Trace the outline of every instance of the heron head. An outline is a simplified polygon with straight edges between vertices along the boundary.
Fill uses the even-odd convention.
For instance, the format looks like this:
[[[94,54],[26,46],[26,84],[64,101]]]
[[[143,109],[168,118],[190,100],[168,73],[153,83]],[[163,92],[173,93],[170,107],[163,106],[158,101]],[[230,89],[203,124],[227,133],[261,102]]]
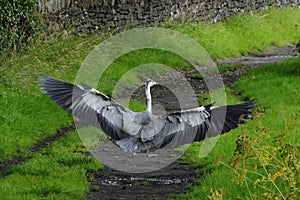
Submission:
[[[147,79],[146,84],[146,88],[151,87],[157,85],[158,85],[160,84],[150,79]]]

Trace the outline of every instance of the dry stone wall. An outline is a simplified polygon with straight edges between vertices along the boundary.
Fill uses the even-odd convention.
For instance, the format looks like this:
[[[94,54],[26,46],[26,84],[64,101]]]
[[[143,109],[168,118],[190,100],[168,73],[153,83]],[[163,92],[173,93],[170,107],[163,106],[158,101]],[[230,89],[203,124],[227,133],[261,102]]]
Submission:
[[[271,6],[281,7],[287,5],[296,6],[300,6],[300,0],[293,0],[289,1],[283,0],[239,0],[235,1],[229,0],[221,0],[219,1],[211,0],[128,0],[38,0],[38,10],[58,28],[69,26],[74,32],[83,33],[90,33],[100,31],[105,28],[121,28],[127,26],[142,26],[151,24],[156,22],[160,22],[168,20],[178,20],[182,22],[187,21],[201,21],[216,22],[228,18],[229,16],[254,10],[266,9]]]

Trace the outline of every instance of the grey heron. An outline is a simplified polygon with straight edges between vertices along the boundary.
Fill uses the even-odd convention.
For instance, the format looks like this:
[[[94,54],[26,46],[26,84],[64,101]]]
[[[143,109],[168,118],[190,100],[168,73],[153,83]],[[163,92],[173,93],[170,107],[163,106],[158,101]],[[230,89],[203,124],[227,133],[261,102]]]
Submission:
[[[238,127],[238,125],[251,117],[251,109],[254,108],[254,102],[250,101],[240,104],[221,106],[215,106],[211,104],[191,109],[178,111],[160,115],[155,115],[151,114],[152,108],[151,87],[157,84],[157,83],[149,79],[145,83],[145,93],[147,101],[147,107],[145,111],[141,112],[134,112],[118,103],[114,100],[97,90],[85,84],[76,85],[55,79],[43,74],[39,79],[40,83],[40,89],[54,101],[59,106],[66,111],[88,124],[100,129],[114,140],[116,144],[126,152],[137,153],[162,148],[166,146],[175,147],[185,144],[222,134]]]

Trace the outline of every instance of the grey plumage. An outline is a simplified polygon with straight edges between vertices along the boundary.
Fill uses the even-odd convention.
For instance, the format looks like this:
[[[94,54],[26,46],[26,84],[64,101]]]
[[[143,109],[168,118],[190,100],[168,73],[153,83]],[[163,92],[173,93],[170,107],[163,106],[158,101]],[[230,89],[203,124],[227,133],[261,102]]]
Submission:
[[[179,111],[157,116],[151,114],[151,105],[147,105],[147,110],[143,112],[134,112],[116,102],[112,99],[95,89],[83,84],[79,86],[61,81],[45,75],[40,77],[40,89],[54,101],[63,109],[88,124],[100,129],[114,140],[119,147],[128,152],[140,152],[151,149],[156,149],[166,147],[176,147],[184,144],[202,140],[227,132],[236,127],[247,119],[251,117],[251,109],[255,107],[253,101],[240,104],[215,107],[212,104],[188,110]],[[150,95],[150,87],[156,83],[150,80],[146,81],[146,95]],[[151,95],[148,103],[151,103]]]

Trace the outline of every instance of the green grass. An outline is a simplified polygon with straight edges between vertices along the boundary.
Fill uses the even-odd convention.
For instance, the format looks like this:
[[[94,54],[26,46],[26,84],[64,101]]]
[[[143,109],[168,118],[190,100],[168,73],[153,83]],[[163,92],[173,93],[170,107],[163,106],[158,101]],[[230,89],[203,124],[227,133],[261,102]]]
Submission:
[[[101,38],[97,36],[81,37],[73,37],[64,38],[50,38],[44,43],[33,45],[31,49],[27,53],[17,54],[9,58],[2,58],[0,70],[0,104],[1,110],[0,119],[0,139],[2,142],[0,149],[0,162],[9,159],[15,155],[20,155],[31,158],[24,163],[12,169],[9,175],[0,178],[0,199],[82,199],[88,190],[88,183],[86,179],[86,172],[100,169],[104,166],[93,158],[86,157],[83,154],[86,150],[76,133],[70,133],[54,144],[42,151],[34,154],[27,152],[29,148],[46,137],[54,134],[59,129],[72,123],[72,117],[63,111],[53,102],[39,91],[37,79],[44,72],[69,81],[73,80],[76,72],[84,58],[93,47],[100,42]]]
[[[86,172],[89,171],[91,172],[103,168],[103,165],[92,157],[89,157],[82,154],[86,150],[78,136],[77,132],[70,132],[67,136],[44,149],[40,152],[35,154],[31,159],[22,164],[11,169],[8,175],[0,179],[0,199],[68,199],[72,200],[79,199],[83,199],[86,192],[88,192],[89,184],[86,178]]]
[[[244,98],[257,100],[257,108],[254,113],[254,119],[239,128],[219,137],[218,142],[212,152],[209,153],[207,157],[200,159],[198,156],[201,143],[194,143],[182,158],[184,162],[193,164],[196,168],[199,176],[204,175],[203,178],[199,178],[196,185],[192,187],[192,192],[185,196],[185,198],[201,198],[205,199],[220,196],[224,199],[256,199],[295,198],[300,195],[299,191],[300,181],[299,175],[300,135],[300,123],[299,119],[300,109],[300,59],[292,59],[285,62],[270,65],[253,70],[249,72],[238,81],[231,90],[241,92]],[[229,99],[229,103],[237,103],[233,99]],[[226,89],[229,96],[230,94],[230,89]]]
[[[234,64],[219,66],[218,67],[219,72],[232,71],[233,71],[241,67],[245,66],[245,64],[239,63],[238,64]]]
[[[177,30],[186,34],[197,41],[209,54],[214,59],[219,59],[239,56],[266,50],[272,45],[279,46],[284,46],[296,43],[300,38],[300,23],[298,19],[300,15],[299,8],[291,8],[290,7],[279,9],[271,8],[266,12],[252,12],[252,14],[242,15],[239,17],[230,17],[230,19],[223,22],[219,22],[215,24],[191,23],[185,23],[179,26],[177,23],[169,22],[162,25],[162,27],[170,28]]]
[[[102,165],[90,158],[86,158],[81,154],[85,151],[75,133],[71,133],[40,152],[34,153],[28,153],[28,149],[33,145],[44,138],[55,134],[56,130],[71,123],[72,118],[38,90],[37,77],[45,72],[53,77],[67,81],[73,82],[77,72],[84,59],[95,46],[109,35],[97,36],[93,35],[82,37],[61,35],[39,40],[25,52],[0,58],[0,140],[3,141],[0,147],[0,161],[4,161],[16,155],[34,156],[23,164],[13,168],[8,176],[0,177],[0,199],[81,199],[87,190],[86,171],[101,169]],[[243,55],[267,49],[271,45],[280,46],[294,44],[299,40],[300,34],[298,19],[300,15],[299,9],[282,8],[277,10],[271,9],[266,13],[256,13],[238,17],[234,17],[227,21],[211,25],[190,23],[182,25],[174,23],[165,23],[160,26],[180,31],[190,36],[201,44],[214,59]],[[217,164],[216,160],[220,160],[224,163],[230,164],[235,147],[235,141],[240,131],[249,132],[268,126],[269,133],[276,135],[276,130],[272,130],[273,126],[281,129],[286,122],[285,118],[276,120],[278,115],[288,117],[290,125],[286,132],[285,140],[294,144],[299,144],[297,117],[300,115],[292,111],[292,106],[286,110],[285,105],[294,105],[300,90],[290,85],[298,78],[281,69],[277,69],[271,76],[269,71],[259,73],[265,74],[271,82],[272,77],[282,73],[295,78],[276,79],[271,85],[279,86],[283,84],[285,88],[281,87],[272,93],[287,101],[278,105],[281,110],[271,110],[274,100],[272,95],[268,96],[266,101],[253,91],[266,94],[270,91],[263,86],[268,85],[257,80],[263,79],[257,74],[247,75],[244,83],[234,88],[247,97],[258,98],[259,107],[265,111],[264,115],[272,118],[264,117],[247,124],[239,129],[221,137],[216,147],[210,155],[200,162],[197,156],[199,144],[193,144],[191,150],[186,154],[185,161],[194,164],[200,174],[205,174],[205,179],[196,181],[204,185],[198,188],[196,186],[190,196],[205,195],[210,195],[210,188],[218,189],[222,188],[220,182],[228,183],[235,174],[226,172],[233,170],[223,165]],[[190,66],[185,61],[170,53],[157,50],[142,50],[133,52],[121,57],[107,69],[98,87],[107,94],[111,94],[113,88],[118,79],[132,67],[147,63],[160,63],[177,68]],[[129,106],[134,110],[140,110],[144,108],[144,104],[132,101]],[[213,181],[225,171],[228,179],[220,178],[219,185]],[[293,90],[292,99],[287,96],[283,96],[284,92]],[[229,102],[233,103],[238,101],[228,94]],[[229,192],[234,199],[238,190]],[[260,86],[248,84],[249,79]],[[293,72],[300,74],[297,67]],[[150,73],[162,73],[154,70]],[[136,81],[133,76],[132,82]],[[258,91],[259,87],[264,88]]]
[[[88,39],[84,38],[74,37],[58,42],[50,41],[44,45],[37,46],[27,54],[14,57],[7,61],[1,63],[0,90],[1,97],[0,102],[1,107],[0,124],[1,131],[0,138],[4,142],[0,149],[2,153],[0,157],[0,161],[7,159],[13,155],[22,154],[32,145],[46,137],[54,134],[56,130],[71,123],[72,118],[59,108],[38,90],[38,84],[37,80],[38,76],[44,73],[48,73],[56,77],[60,77],[70,81],[74,76],[76,69],[78,69],[84,57],[92,47],[88,46],[92,44],[92,39],[99,39],[95,37],[89,37],[89,45],[85,45]]]
[[[126,78],[125,82],[121,84],[131,86],[140,83],[140,74],[147,74],[149,78],[153,75],[157,75],[161,74],[166,73],[167,70],[162,68],[159,66],[155,66],[155,64],[159,64],[166,65],[172,67],[176,69],[183,67],[190,67],[189,63],[178,56],[172,53],[160,50],[154,49],[146,49],[142,50],[133,51],[120,57],[114,61],[104,73],[99,81],[98,87],[105,93],[111,95],[112,91],[113,91],[116,84],[120,79],[123,75],[132,69],[136,70],[132,72]],[[137,68],[136,67],[148,64],[149,63],[153,63],[151,67]]]

